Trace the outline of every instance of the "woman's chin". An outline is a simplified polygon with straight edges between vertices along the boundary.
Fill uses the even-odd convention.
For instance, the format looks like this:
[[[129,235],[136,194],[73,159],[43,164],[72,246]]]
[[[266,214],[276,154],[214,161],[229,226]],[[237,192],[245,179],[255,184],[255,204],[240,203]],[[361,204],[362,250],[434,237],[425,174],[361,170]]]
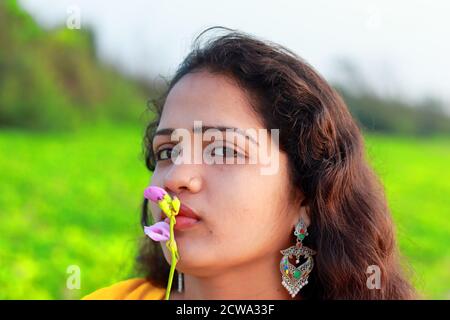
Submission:
[[[175,238],[180,259],[179,259],[177,263],[177,267],[182,264],[186,263],[189,264],[194,263],[198,261],[198,257],[201,256],[205,249],[200,249],[197,244],[198,244],[197,239],[196,241],[197,235],[192,234],[183,231],[178,234],[175,231]],[[165,242],[161,243],[166,260],[170,262],[171,258],[171,253],[166,246]]]

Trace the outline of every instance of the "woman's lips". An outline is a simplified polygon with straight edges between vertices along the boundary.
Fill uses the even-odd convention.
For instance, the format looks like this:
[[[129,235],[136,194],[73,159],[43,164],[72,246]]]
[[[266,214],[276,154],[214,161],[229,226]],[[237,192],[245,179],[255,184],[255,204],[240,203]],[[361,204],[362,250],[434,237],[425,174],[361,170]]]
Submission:
[[[189,228],[193,226],[199,222],[200,220],[199,216],[197,215],[195,211],[186,205],[182,203],[178,214],[176,217],[176,222],[174,226],[174,229],[179,230],[181,230]],[[170,223],[170,222],[169,218],[165,218],[164,221],[168,223]]]
[[[176,218],[176,222],[174,226],[174,229],[177,230],[181,230],[189,228],[193,226],[199,222],[199,220],[193,218],[182,216],[177,215]],[[170,224],[170,222],[169,218],[165,218],[165,222]]]

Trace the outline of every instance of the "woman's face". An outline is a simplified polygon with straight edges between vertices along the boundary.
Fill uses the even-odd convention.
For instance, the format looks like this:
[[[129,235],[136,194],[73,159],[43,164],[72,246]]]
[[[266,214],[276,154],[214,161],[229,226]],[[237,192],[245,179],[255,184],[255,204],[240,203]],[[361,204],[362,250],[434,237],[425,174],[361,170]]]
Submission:
[[[286,154],[279,151],[275,143],[270,138],[270,132],[263,131],[267,141],[260,141],[258,137],[254,137],[259,146],[249,139],[236,138],[239,134],[226,135],[222,131],[219,139],[208,139],[201,144],[202,151],[210,146],[215,158],[223,157],[223,163],[187,163],[176,164],[163,152],[157,163],[152,179],[151,184],[162,187],[193,209],[200,217],[200,221],[190,228],[175,231],[175,237],[181,257],[177,265],[177,269],[186,273],[199,276],[208,276],[224,270],[270,256],[281,257],[279,250],[288,247],[293,241],[293,229],[300,216],[300,205],[290,187],[288,172],[288,160]],[[178,81],[168,95],[157,131],[165,128],[188,129],[192,136],[192,149],[195,153],[193,126],[195,121],[201,121],[203,126],[238,128],[242,130],[251,129],[265,129],[258,117],[252,109],[246,93],[241,89],[228,77],[203,71],[186,75]],[[267,148],[277,155],[270,160],[279,162],[277,170],[271,174],[262,174],[261,168],[268,165],[263,163],[227,164],[224,148],[232,148],[231,157],[236,153],[248,157],[251,150],[258,152],[262,143],[268,144]],[[155,135],[153,142],[155,154],[160,150],[174,147],[180,141],[171,139],[170,135]],[[150,203],[154,221],[159,221],[165,218],[157,205]],[[170,254],[165,245],[162,245],[165,257],[170,263]],[[201,132],[195,132],[200,139],[204,139]]]

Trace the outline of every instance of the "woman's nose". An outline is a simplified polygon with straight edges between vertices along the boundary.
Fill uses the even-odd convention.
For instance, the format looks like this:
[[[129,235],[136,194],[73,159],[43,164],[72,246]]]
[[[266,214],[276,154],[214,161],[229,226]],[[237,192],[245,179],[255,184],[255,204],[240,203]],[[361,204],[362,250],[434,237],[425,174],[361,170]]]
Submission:
[[[202,186],[202,180],[200,175],[198,171],[199,166],[192,164],[176,164],[172,165],[169,171],[164,178],[164,187],[175,194],[178,194],[184,191],[192,193],[196,193],[200,191]]]

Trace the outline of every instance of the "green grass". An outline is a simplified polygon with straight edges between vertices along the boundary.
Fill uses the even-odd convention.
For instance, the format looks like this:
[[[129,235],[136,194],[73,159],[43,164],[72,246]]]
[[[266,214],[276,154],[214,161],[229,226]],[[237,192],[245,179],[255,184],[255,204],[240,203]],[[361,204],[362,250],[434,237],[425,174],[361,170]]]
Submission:
[[[450,138],[433,138],[427,139],[397,138],[378,136],[369,136],[366,140],[368,154],[374,167],[384,183],[393,217],[396,223],[399,244],[402,252],[414,270],[414,282],[416,287],[426,298],[443,299],[450,299],[450,172],[449,168],[450,160]]]
[[[128,127],[108,127],[103,126],[84,130],[79,133],[62,135],[32,134],[15,131],[1,131],[0,136],[0,221],[0,298],[35,299],[76,299],[100,287],[128,277],[133,273],[133,259],[141,232],[139,226],[139,208],[143,192],[150,178],[141,158],[141,130]],[[78,265],[81,270],[81,290],[66,290],[67,269],[68,265]]]
[[[133,269],[138,240],[142,233],[139,226],[139,214],[142,192],[150,180],[150,174],[146,171],[141,154],[142,129],[134,127],[103,125],[69,134],[40,134],[9,130],[0,130],[0,299],[76,299],[96,289],[135,275]],[[368,152],[377,171],[385,183],[391,208],[397,225],[400,248],[414,269],[414,283],[425,298],[450,298],[450,223],[448,217],[450,206],[450,178],[447,166],[450,161],[450,139],[415,140],[370,135],[367,139]],[[81,267],[81,290],[66,290],[67,268],[70,264]]]

